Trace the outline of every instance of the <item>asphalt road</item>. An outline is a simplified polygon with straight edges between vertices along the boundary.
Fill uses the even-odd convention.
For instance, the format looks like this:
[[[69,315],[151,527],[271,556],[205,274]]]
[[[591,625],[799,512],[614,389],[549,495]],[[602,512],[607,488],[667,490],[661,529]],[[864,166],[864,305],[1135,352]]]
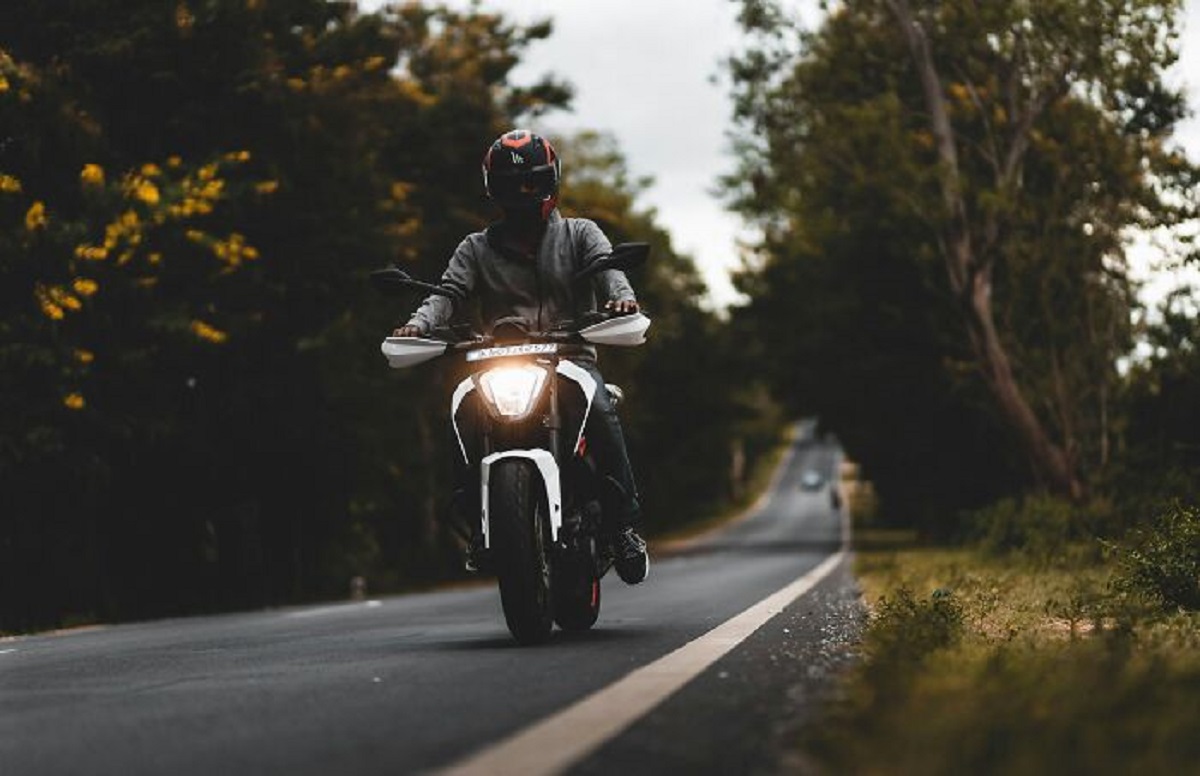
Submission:
[[[606,578],[600,622],[588,634],[557,634],[545,647],[517,648],[507,634],[493,586],[326,606],[155,622],[0,641],[0,774],[390,774],[428,771],[453,765],[685,645],[820,565],[841,546],[841,522],[826,492],[801,489],[800,473],[812,467],[830,476],[839,459],[837,447],[801,439],[765,503],[753,516],[654,563],[648,582],[628,589],[613,574]],[[795,769],[794,730],[811,712],[848,652],[859,618],[845,564],[667,700],[570,768],[577,773],[770,772]]]

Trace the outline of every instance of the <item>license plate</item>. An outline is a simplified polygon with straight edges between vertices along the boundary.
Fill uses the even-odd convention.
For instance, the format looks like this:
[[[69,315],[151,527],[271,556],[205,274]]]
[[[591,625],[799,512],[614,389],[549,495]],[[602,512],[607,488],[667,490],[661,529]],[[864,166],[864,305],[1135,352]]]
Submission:
[[[487,348],[469,351],[466,355],[466,361],[471,362],[503,357],[549,354],[557,352],[557,345],[553,343],[536,343],[501,347]]]

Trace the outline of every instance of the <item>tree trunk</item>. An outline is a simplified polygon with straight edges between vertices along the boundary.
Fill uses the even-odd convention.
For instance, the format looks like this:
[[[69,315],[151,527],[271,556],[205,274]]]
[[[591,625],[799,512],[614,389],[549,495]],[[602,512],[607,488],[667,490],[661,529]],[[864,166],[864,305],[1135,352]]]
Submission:
[[[950,287],[960,303],[970,342],[986,384],[1003,418],[1016,434],[1039,484],[1078,501],[1085,496],[1083,484],[1063,447],[1053,441],[1020,390],[996,327],[991,302],[992,261],[977,253],[962,187],[955,134],[944,96],[941,76],[935,65],[926,32],[913,15],[908,0],[887,0],[910,50],[921,84],[939,160],[939,181],[945,214],[944,222],[939,229]],[[1019,165],[1026,149],[1035,114],[1045,108],[1043,94],[1016,123],[1023,129],[1011,140],[1001,185],[1017,185]],[[998,232],[996,223],[984,223],[983,234]]]
[[[1064,449],[1050,438],[1043,425],[1026,400],[1012,372],[1010,361],[995,328],[988,285],[978,277],[966,312],[972,347],[979,362],[983,377],[1004,418],[1017,434],[1039,485],[1079,501],[1086,495],[1082,481],[1076,476],[1073,465]]]

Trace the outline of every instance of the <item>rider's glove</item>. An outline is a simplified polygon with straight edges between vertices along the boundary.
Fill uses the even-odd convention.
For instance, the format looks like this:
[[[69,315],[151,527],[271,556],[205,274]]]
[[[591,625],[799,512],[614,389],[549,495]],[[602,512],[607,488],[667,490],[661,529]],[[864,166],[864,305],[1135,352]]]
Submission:
[[[633,314],[639,312],[640,308],[636,300],[628,299],[630,300],[611,300],[606,303],[605,309],[618,315]]]
[[[422,337],[425,333],[420,326],[409,324],[401,325],[393,331],[392,336],[397,337]]]

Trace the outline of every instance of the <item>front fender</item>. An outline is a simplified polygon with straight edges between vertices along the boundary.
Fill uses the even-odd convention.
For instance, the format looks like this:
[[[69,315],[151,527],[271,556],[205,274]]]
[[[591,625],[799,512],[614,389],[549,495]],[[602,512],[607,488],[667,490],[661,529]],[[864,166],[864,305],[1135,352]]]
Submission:
[[[490,548],[489,495],[490,467],[498,461],[511,458],[522,458],[533,462],[539,471],[545,491],[550,520],[552,541],[557,541],[562,522],[562,501],[559,468],[554,458],[548,451],[539,449],[521,450],[496,451],[482,459],[480,476],[482,513],[482,529],[485,548]]]

